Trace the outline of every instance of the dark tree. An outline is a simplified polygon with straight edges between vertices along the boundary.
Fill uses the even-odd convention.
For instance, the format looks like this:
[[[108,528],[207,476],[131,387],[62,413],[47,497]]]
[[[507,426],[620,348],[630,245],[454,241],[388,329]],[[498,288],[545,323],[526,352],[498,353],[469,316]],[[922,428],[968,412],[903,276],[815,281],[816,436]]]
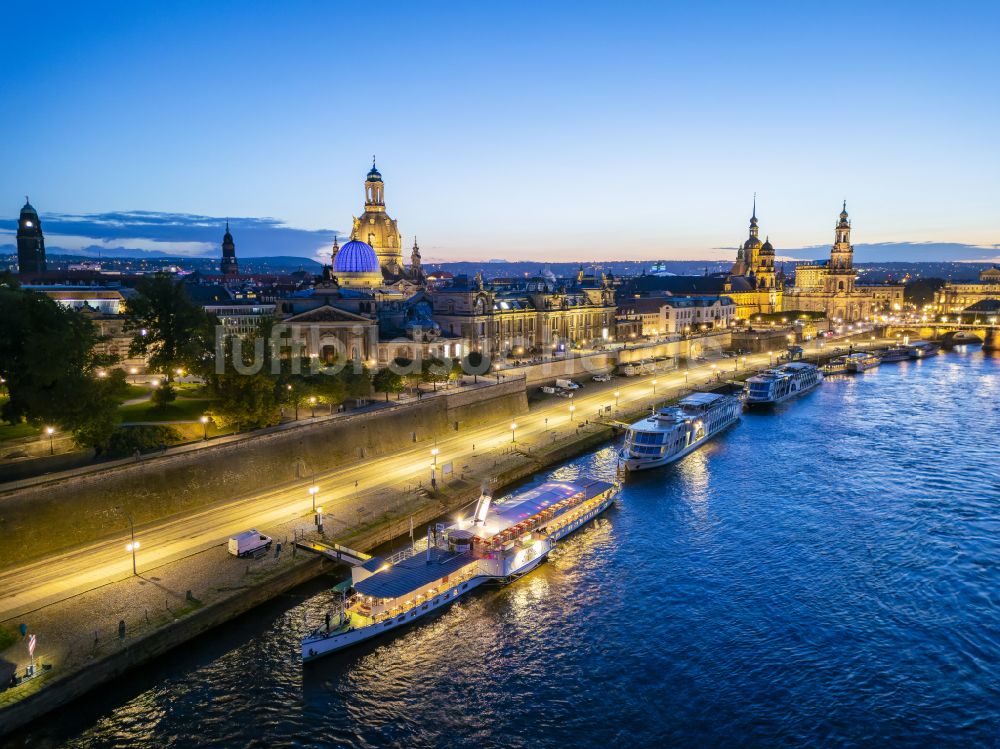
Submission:
[[[372,379],[372,385],[376,391],[385,393],[386,400],[388,401],[390,393],[399,393],[403,391],[405,387],[404,377],[389,367],[387,367],[378,371]]]
[[[0,413],[4,420],[15,423],[25,420],[40,425],[44,424],[73,432],[78,443],[98,447],[107,440],[115,425],[117,402],[123,388],[124,373],[101,377],[96,376],[110,361],[93,353],[93,348],[99,337],[91,321],[77,311],[63,308],[44,295],[10,286],[0,285],[0,318],[5,322],[0,331],[0,375],[5,381],[9,396]]]
[[[137,294],[126,302],[127,321],[125,329],[133,334],[130,355],[147,357],[150,369],[164,374],[170,380],[178,369],[203,375],[208,373],[213,362],[214,336],[213,322],[205,310],[188,298],[183,282],[166,275],[159,274],[141,278],[135,288]]]

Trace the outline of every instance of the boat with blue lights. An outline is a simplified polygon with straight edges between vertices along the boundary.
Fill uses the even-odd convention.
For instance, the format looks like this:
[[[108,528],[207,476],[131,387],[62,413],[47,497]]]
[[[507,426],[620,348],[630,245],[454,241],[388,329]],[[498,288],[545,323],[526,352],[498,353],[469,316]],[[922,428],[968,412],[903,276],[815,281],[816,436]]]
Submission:
[[[352,569],[349,597],[346,591],[338,611],[300,641],[302,658],[305,663],[407,625],[445,607],[487,582],[506,583],[525,575],[543,562],[559,540],[604,512],[618,496],[618,484],[585,478],[577,481],[550,481],[494,503],[489,492],[484,490],[477,502],[472,516],[449,525],[439,523],[428,527],[427,539],[390,558],[373,557]]]

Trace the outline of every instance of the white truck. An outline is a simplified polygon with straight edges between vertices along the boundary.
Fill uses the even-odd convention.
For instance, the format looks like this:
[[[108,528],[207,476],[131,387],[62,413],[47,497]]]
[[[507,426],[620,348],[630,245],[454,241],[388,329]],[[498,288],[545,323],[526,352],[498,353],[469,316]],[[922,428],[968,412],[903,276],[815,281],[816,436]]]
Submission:
[[[557,387],[562,388],[566,390],[577,390],[580,386],[579,384],[570,379],[556,379],[555,383]]]
[[[237,557],[244,557],[252,555],[260,551],[266,551],[272,546],[272,538],[254,529],[250,529],[229,538],[228,543],[228,549],[229,553]]]

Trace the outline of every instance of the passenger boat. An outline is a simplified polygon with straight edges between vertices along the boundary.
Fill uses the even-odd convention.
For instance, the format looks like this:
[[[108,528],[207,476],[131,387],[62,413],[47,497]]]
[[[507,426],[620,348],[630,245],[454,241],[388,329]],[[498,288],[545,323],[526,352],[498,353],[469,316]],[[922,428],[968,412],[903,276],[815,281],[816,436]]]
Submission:
[[[856,352],[847,356],[847,371],[857,373],[859,373],[878,366],[881,362],[879,355],[869,352]]]
[[[557,541],[605,511],[618,495],[619,485],[603,481],[585,480],[548,482],[522,492],[501,503],[493,503],[489,492],[483,491],[470,518],[428,528],[426,545],[416,545],[389,559],[375,557],[352,569],[352,596],[345,595],[335,618],[328,614],[326,622],[301,640],[301,654],[305,663],[384,633],[396,630],[447,606],[488,581],[508,582],[529,572],[543,562]]]
[[[909,346],[895,346],[884,351],[879,354],[881,363],[902,361],[911,359],[911,351]]]
[[[745,387],[744,402],[748,407],[773,405],[806,392],[818,386],[822,382],[823,374],[816,365],[805,362],[791,362],[768,370],[748,378]]]
[[[847,356],[839,356],[830,360],[824,365],[822,366],[821,370],[825,376],[837,374],[842,374],[848,372],[847,363]]]
[[[625,443],[619,454],[619,465],[630,471],[649,469],[669,464],[685,456],[726,428],[739,420],[742,410],[742,404],[739,398],[727,395],[697,392],[690,395],[680,401],[674,406],[661,409],[643,420],[633,423],[627,431]]]
[[[910,359],[918,359],[927,358],[935,356],[939,353],[940,348],[936,343],[925,341],[916,341],[909,344],[908,349]]]

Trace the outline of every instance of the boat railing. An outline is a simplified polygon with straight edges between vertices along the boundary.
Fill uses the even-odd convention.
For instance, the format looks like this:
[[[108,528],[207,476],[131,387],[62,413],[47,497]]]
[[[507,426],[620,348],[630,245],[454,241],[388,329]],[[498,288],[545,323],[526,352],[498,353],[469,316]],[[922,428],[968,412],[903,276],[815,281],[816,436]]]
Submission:
[[[384,562],[391,566],[422,552],[426,551],[428,544],[426,538],[423,538],[386,558]]]
[[[467,582],[478,575],[476,566],[459,575],[450,577],[447,583],[439,589],[432,589],[408,601],[379,612],[372,617],[372,621],[376,623],[402,616],[415,609],[424,605],[428,602]]]

